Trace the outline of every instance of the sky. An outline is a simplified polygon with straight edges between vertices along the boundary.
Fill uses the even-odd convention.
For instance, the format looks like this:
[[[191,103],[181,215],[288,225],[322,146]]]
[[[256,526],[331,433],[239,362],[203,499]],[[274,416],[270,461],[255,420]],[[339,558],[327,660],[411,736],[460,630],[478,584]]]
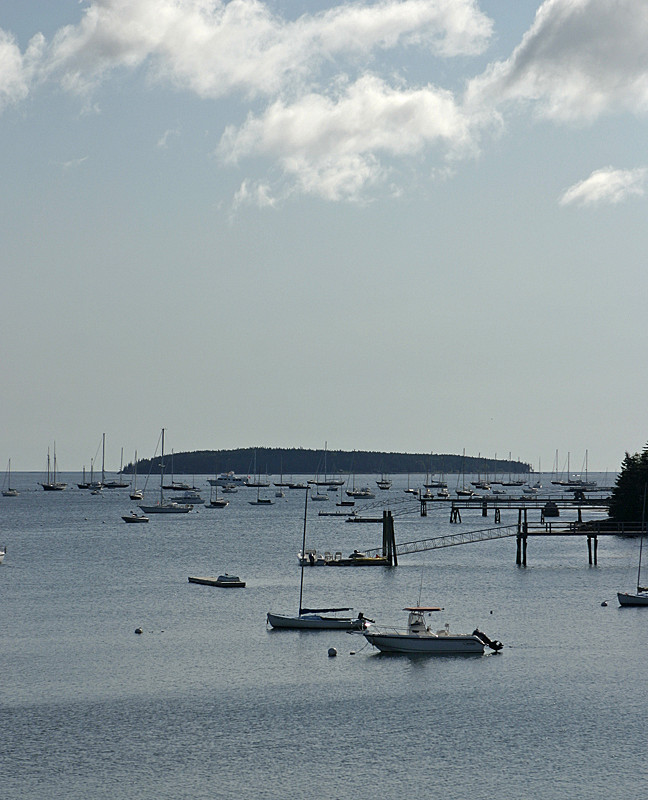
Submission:
[[[644,0],[392,0],[347,2],[263,0],[4,0],[0,6],[0,413],[0,465],[11,457],[13,470],[44,470],[48,447],[56,446],[59,470],[88,468],[105,431],[107,466],[153,453],[163,426],[168,451],[264,446],[476,454],[519,459],[547,471],[570,454],[572,467],[611,472],[647,441],[647,216],[648,6]]]

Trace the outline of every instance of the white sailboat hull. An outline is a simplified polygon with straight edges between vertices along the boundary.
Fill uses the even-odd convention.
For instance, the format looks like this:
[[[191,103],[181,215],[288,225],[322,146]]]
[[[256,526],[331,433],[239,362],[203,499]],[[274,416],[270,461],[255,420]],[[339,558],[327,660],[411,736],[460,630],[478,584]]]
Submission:
[[[328,617],[317,614],[306,614],[299,616],[291,616],[268,613],[267,618],[268,623],[274,628],[313,630],[363,630],[366,624],[365,620],[340,617]]]
[[[617,595],[620,606],[648,606],[648,593],[644,592],[632,593],[623,593],[619,592]]]
[[[187,513],[192,510],[193,506],[187,505],[176,505],[168,504],[162,505],[152,505],[154,506],[142,505],[138,507],[146,514],[174,514]]]

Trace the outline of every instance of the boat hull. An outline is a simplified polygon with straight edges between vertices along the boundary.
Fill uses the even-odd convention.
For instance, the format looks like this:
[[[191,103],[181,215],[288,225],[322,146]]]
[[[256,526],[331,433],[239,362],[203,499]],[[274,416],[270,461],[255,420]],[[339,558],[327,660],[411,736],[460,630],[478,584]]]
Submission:
[[[192,510],[192,506],[157,505],[151,506],[139,505],[140,509],[146,514],[176,514],[187,513]]]
[[[475,636],[471,635],[423,636],[407,634],[369,633],[365,631],[364,635],[367,641],[382,652],[389,653],[401,653],[439,655],[468,654],[481,655],[484,651],[484,643]]]
[[[318,615],[286,616],[268,613],[267,618],[268,623],[274,628],[302,630],[361,630],[365,627],[366,623],[362,620],[340,617],[326,617]]]
[[[621,606],[648,606],[648,593],[617,593],[618,601]]]

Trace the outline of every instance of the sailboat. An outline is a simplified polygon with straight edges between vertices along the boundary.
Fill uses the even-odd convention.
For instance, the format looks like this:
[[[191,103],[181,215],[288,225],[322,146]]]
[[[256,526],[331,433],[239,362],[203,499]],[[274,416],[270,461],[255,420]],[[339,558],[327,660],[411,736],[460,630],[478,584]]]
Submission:
[[[143,500],[143,491],[137,488],[137,451],[135,451],[134,459],[134,463],[133,476],[131,487],[130,498],[132,500]]]
[[[457,487],[455,490],[456,495],[460,497],[471,497],[474,493],[471,489],[466,488],[465,481],[465,449],[464,447],[462,457],[461,468],[462,488],[459,488],[459,476],[457,476]]]
[[[121,488],[128,488],[129,485],[130,484],[122,479],[112,479],[108,481],[104,482],[104,488],[112,489]],[[121,450],[120,466],[119,475],[123,475],[123,446]],[[102,473],[102,482],[104,477]],[[102,467],[103,470],[103,464]]]
[[[194,506],[181,504],[171,501],[165,501],[163,488],[164,476],[164,443],[165,429],[162,427],[161,440],[160,482],[160,498],[158,503],[154,505],[139,505],[140,509],[146,514],[154,513],[158,514],[171,514],[188,513]]]
[[[62,491],[67,487],[67,483],[57,482],[56,477],[56,452],[54,444],[53,467],[53,471],[50,475],[50,452],[48,447],[47,462],[47,477],[46,482],[40,484],[44,491]]]
[[[210,500],[204,504],[206,508],[224,508],[228,506],[229,502],[227,499],[218,497],[218,487],[212,485],[210,495]]]
[[[11,458],[8,462],[8,467],[6,475],[6,479],[5,484],[6,488],[3,488],[2,495],[6,497],[16,497],[20,494],[16,489],[11,487]]]
[[[269,498],[260,496],[260,487],[268,484],[259,483],[257,486],[257,496],[255,500],[248,502],[252,505],[265,505],[265,506],[274,504],[273,500]]]
[[[309,609],[302,606],[303,597],[304,559],[300,560],[301,568],[299,603],[298,615],[280,615],[269,612],[267,614],[267,623],[274,628],[306,630],[353,630],[362,631],[368,626],[369,622],[360,612],[357,617],[323,616],[325,614],[331,614],[339,612],[352,611],[349,607],[339,608]],[[306,537],[308,498],[310,493],[306,492],[305,497],[302,545],[301,554],[306,553]]]
[[[642,552],[645,533],[646,488],[645,486],[643,501],[642,520],[641,537],[640,542],[636,592],[617,593],[618,601],[621,606],[648,606],[648,587],[641,587],[641,580]]]

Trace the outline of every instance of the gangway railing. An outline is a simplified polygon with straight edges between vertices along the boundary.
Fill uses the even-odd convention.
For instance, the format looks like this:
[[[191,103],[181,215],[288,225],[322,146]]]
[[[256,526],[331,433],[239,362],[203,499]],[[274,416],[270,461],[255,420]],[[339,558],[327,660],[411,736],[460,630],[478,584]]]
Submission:
[[[420,552],[465,544],[513,537],[518,534],[518,523],[500,526],[429,538],[396,544],[396,555]],[[370,557],[381,553],[383,548],[374,548],[363,551]]]

